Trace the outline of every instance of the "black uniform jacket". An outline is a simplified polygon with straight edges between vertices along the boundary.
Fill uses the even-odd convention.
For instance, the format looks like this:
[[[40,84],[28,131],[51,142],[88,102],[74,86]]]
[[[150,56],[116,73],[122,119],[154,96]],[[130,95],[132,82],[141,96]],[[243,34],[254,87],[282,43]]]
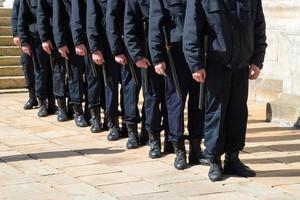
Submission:
[[[109,48],[109,46],[107,46],[107,42],[105,44],[104,41],[105,40],[107,41],[106,36],[105,23],[105,17],[107,2],[106,0],[87,0],[87,17],[86,30],[90,49],[91,53],[93,53],[98,50],[103,51],[103,48]]]
[[[164,38],[162,30],[162,27],[165,26],[167,31],[168,36],[168,40],[170,41],[174,48],[181,51],[182,45],[182,38],[184,22],[186,4],[186,0],[151,0],[150,3],[149,36],[149,45],[152,61],[154,65],[167,59],[166,54]]]
[[[53,22],[52,24],[53,18],[53,0],[38,0],[37,15],[37,23],[39,35],[42,42],[48,41],[49,40],[53,40]]]
[[[73,40],[75,46],[82,44],[86,44],[87,41],[86,36],[86,7],[87,9],[86,2],[87,0],[72,0],[71,22],[71,28]]]
[[[123,35],[123,22],[124,18],[125,0],[107,0],[106,21],[106,29],[107,35],[112,53],[115,56],[122,54],[125,54],[125,47],[124,42],[122,37]]]
[[[124,39],[129,53],[134,62],[136,62],[144,57],[145,57],[145,51],[148,51],[148,49],[145,49],[145,42],[147,42],[147,38],[145,38],[145,35],[148,36],[148,26],[149,12],[150,0],[127,0],[126,2],[124,18]],[[146,24],[145,28],[143,23],[147,23]],[[146,30],[146,35],[145,33]]]
[[[188,0],[185,24],[183,45],[186,58],[192,73],[204,67],[204,57],[203,38],[206,33],[208,36],[208,58],[213,59],[221,64],[230,68],[238,69],[243,67],[247,67],[251,64],[255,64],[262,69],[267,44],[266,43],[266,35],[265,31],[266,27],[261,0]]]
[[[12,33],[13,37],[17,37],[18,35],[18,27],[17,29],[18,17],[20,4],[20,0],[14,0],[12,11],[11,19]]]
[[[20,6],[19,10],[18,23],[17,22],[19,36],[20,38],[21,46],[24,46],[28,44],[31,44],[31,38],[33,38],[39,40],[39,38],[37,30],[36,18],[37,10],[38,0],[20,0]]]
[[[53,28],[54,40],[57,47],[58,48],[60,48],[66,45],[71,45],[70,42],[72,41],[70,23],[71,16],[72,4],[73,0],[53,0]]]

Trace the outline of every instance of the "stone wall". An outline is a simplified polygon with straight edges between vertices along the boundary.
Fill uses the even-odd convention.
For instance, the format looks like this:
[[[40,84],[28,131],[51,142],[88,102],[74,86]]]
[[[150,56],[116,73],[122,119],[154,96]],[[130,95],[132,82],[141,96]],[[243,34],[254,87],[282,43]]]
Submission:
[[[250,98],[260,101],[268,103],[269,120],[278,122],[286,126],[291,126],[300,127],[300,42],[300,0],[263,0],[264,9],[267,25],[268,46],[264,68],[260,77],[255,83],[251,83],[251,91]]]
[[[6,8],[12,8],[13,2],[13,0],[0,0],[0,7],[2,7],[2,6]]]

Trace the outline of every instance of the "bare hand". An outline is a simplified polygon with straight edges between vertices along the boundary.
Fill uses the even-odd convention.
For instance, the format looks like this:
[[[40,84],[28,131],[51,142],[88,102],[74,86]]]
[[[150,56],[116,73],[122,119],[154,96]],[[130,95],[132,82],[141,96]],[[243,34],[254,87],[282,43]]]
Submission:
[[[163,62],[161,62],[157,64],[154,66],[155,70],[156,73],[160,75],[166,76],[166,64],[163,60]]]
[[[261,71],[259,67],[258,68],[255,64],[251,64],[249,68],[249,79],[251,80],[255,80],[259,77],[260,71]]]
[[[105,62],[104,57],[101,51],[97,51],[93,53],[92,56],[93,61],[98,65],[101,65]]]
[[[86,48],[84,44],[79,44],[81,45],[77,45],[75,48],[76,54],[82,56],[83,56],[87,55],[87,51]]]
[[[204,83],[206,78],[206,73],[205,69],[201,69],[192,74],[194,80],[201,83]]]
[[[147,69],[151,64],[149,60],[147,58],[143,57],[143,58],[137,61],[136,64],[137,67]]]
[[[30,56],[31,56],[31,46],[27,44],[27,45],[21,47],[23,48],[21,48],[24,53]]]
[[[115,56],[115,61],[120,64],[122,65],[126,65],[128,62],[126,56],[123,54],[119,54],[121,55]]]
[[[68,60],[68,56],[69,52],[68,48],[65,44],[65,46],[63,46],[60,48],[58,50],[62,57]]]
[[[18,37],[14,37],[13,39],[13,43],[17,46],[20,47],[20,38]]]
[[[47,41],[42,43],[42,46],[43,50],[49,54],[51,54],[53,49],[53,46],[51,41],[49,40]]]

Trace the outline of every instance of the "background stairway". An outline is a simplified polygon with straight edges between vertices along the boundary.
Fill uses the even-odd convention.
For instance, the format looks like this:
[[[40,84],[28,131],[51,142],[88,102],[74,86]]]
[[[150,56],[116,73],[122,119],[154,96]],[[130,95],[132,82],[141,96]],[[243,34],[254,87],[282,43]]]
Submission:
[[[20,65],[20,49],[13,44],[13,40],[11,28],[11,22],[10,18],[11,14],[11,9],[0,8],[0,93],[10,93],[25,92],[24,85],[24,78],[22,69]]]

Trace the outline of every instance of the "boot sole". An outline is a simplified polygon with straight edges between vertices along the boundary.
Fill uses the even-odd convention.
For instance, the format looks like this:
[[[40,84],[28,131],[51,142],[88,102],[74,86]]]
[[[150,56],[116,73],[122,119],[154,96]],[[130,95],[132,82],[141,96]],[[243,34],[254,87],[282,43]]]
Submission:
[[[213,182],[222,181],[223,179],[223,177],[217,178],[210,178],[209,176],[209,180]]]

